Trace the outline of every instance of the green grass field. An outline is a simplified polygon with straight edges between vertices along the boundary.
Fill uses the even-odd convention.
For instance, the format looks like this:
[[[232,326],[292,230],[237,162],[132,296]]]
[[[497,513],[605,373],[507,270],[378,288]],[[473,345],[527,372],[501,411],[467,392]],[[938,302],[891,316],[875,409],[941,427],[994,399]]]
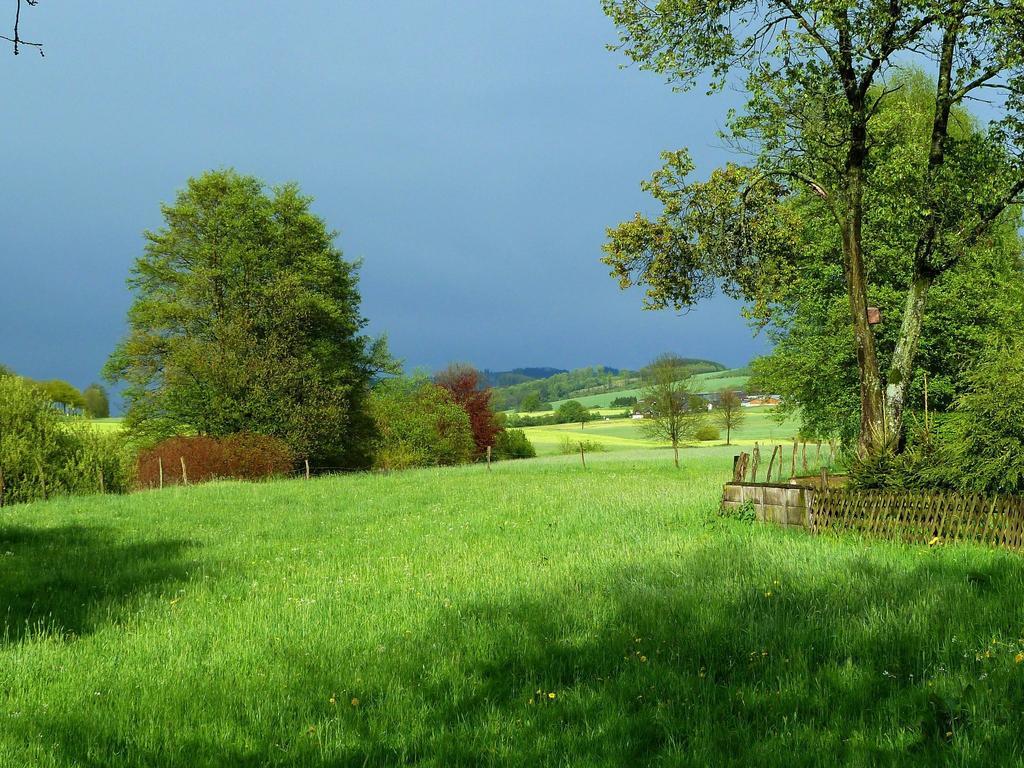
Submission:
[[[557,454],[564,436],[576,440],[583,439],[599,443],[609,451],[631,450],[667,447],[668,443],[650,439],[644,435],[641,422],[630,419],[610,418],[591,422],[581,428],[578,423],[531,427],[523,429],[540,455]],[[731,442],[740,449],[749,449],[756,441],[766,445],[790,443],[799,430],[799,418],[792,416],[779,423],[772,407],[744,408],[744,422],[733,432]],[[726,435],[723,430],[719,440],[703,444],[704,446],[724,444]],[[622,409],[605,412],[618,416]]]
[[[715,511],[732,452],[727,448],[687,449],[682,471],[672,470],[669,451],[650,448],[593,455],[585,471],[572,456],[464,468],[254,484],[228,483],[119,497],[76,498],[5,509],[0,517],[0,584],[6,629],[0,651],[0,766],[381,766],[900,765],[1017,765],[1024,740],[1024,561],[1010,553],[965,547],[925,549],[820,537],[717,518]]]

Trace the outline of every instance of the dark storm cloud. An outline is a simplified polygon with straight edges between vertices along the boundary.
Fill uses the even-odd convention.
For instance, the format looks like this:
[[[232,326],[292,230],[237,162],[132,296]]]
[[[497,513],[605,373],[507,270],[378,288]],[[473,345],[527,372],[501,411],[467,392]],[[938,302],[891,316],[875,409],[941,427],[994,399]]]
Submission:
[[[231,166],[274,183],[293,179],[316,198],[315,210],[341,232],[339,243],[348,257],[363,257],[363,305],[374,332],[388,332],[394,352],[411,364],[435,367],[456,358],[494,369],[525,365],[576,366],[601,363],[635,368],[665,349],[739,365],[762,349],[729,301],[717,300],[684,317],[641,311],[638,293],[621,294],[598,260],[605,228],[651,205],[637,185],[658,165],[660,150],[690,145],[703,171],[723,158],[713,136],[728,104],[699,94],[676,95],[654,75],[619,69],[621,57],[604,49],[614,32],[595,1],[491,3],[412,0],[388,3],[318,2],[285,4],[244,1],[215,3],[39,4],[25,17],[22,34],[45,40],[47,56],[0,57],[4,93],[3,185],[0,190],[0,360],[31,377],[65,377],[82,386],[94,379],[120,333],[129,299],[123,281],[142,244],[141,231],[160,224],[159,203],[204,169]]]

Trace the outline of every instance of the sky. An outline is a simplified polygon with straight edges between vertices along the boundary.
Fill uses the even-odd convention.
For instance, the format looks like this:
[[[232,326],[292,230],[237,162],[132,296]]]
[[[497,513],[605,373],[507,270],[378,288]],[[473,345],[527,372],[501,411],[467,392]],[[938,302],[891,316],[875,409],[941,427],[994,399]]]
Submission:
[[[315,199],[314,210],[336,231],[345,257],[363,259],[360,285],[370,333],[387,333],[392,350],[410,369],[463,361],[494,370],[525,366],[637,368],[666,350],[738,366],[769,347],[741,318],[738,305],[722,296],[686,314],[643,311],[640,291],[621,291],[599,259],[606,228],[654,207],[638,185],[658,167],[660,151],[688,146],[703,174],[728,157],[715,138],[733,95],[677,94],[657,75],[623,67],[624,57],[607,49],[616,33],[597,0],[393,0],[382,4],[350,0],[99,3],[44,1],[23,10],[21,36],[45,42],[45,54],[0,52],[4,120],[0,204],[0,361],[33,378],[64,378],[81,387],[94,380],[123,332],[131,297],[124,280],[143,245],[142,231],[161,226],[160,205],[203,170],[231,167],[274,184],[294,180]],[[0,10],[13,14],[14,0],[0,0]]]

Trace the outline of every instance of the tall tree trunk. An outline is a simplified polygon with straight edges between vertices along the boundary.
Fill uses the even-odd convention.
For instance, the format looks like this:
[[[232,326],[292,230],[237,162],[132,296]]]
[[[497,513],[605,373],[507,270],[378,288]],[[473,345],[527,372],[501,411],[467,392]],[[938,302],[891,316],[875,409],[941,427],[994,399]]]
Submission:
[[[885,445],[885,414],[883,389],[874,336],[868,318],[867,278],[862,247],[864,168],[867,156],[867,125],[860,121],[853,128],[846,166],[846,214],[843,231],[844,269],[853,326],[859,372],[861,410],[859,452],[863,455],[877,452]]]
[[[932,262],[936,241],[942,226],[939,201],[932,201],[915,248],[912,280],[907,292],[900,331],[888,373],[885,393],[886,445],[898,450],[902,448],[904,441],[904,413],[922,329],[927,294],[934,280]],[[938,172],[944,164],[949,122],[952,105],[952,71],[960,24],[955,18],[944,31],[940,54],[936,85],[936,99],[924,185],[926,189],[932,190]]]
[[[927,294],[933,280],[928,274],[917,274],[913,280],[907,294],[900,331],[887,376],[885,405],[886,427],[886,443],[896,449],[902,448],[904,441],[903,424],[907,396],[913,375],[914,365],[922,328]]]

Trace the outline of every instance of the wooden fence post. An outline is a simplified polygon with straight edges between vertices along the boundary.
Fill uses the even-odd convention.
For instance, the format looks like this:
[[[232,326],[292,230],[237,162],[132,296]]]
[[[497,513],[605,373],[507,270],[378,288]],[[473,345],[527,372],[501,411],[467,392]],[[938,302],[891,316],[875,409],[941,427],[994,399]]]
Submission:
[[[305,479],[308,480],[310,479],[310,466],[308,458],[304,460],[305,470]]]
[[[771,456],[766,475],[765,482],[770,484],[776,453],[778,452],[779,446],[773,446],[773,448]],[[780,458],[780,465],[781,463],[781,456]]]
[[[185,458],[182,456],[180,460],[182,471],[183,484],[186,486],[188,485],[188,479]]]
[[[791,478],[796,476],[797,455],[798,451],[798,443],[797,439],[794,439],[792,452],[791,465],[791,472],[790,476]]]
[[[809,468],[807,460],[807,442],[805,439],[802,443],[802,473],[806,476],[809,472]]]
[[[490,472],[491,468],[492,450],[492,446],[488,445],[486,453],[487,461],[487,468]]]
[[[755,444],[752,455],[752,460],[751,483],[757,483],[757,475],[760,462],[760,452],[759,443],[755,441]]]
[[[164,474],[163,470],[162,457],[158,457],[159,481],[159,487],[162,491],[164,484]]]
[[[585,457],[585,450],[582,442],[579,443],[581,460],[584,469],[586,468]]]
[[[738,456],[734,457],[734,463],[733,482],[745,482],[746,478],[749,460],[749,455],[742,451]]]

